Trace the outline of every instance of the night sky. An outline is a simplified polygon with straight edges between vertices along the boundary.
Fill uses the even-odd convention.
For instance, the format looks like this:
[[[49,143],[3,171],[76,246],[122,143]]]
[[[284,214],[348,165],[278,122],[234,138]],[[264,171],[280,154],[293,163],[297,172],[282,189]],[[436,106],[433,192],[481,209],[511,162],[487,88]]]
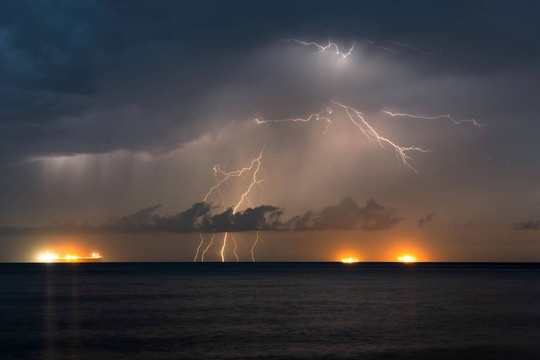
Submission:
[[[412,253],[421,261],[538,261],[540,257],[540,56],[540,2],[534,1],[39,1],[7,0],[0,2],[0,261],[33,261],[41,251],[90,253],[99,250],[107,261],[193,261],[202,236],[204,249],[214,235],[205,260],[218,262],[226,233],[225,261],[235,261],[233,237],[240,261],[252,261],[251,250],[260,230],[255,256],[259,261],[335,261],[346,255],[366,261],[394,261],[399,254]],[[228,173],[251,166],[250,173],[228,179],[203,202],[208,191]],[[405,152],[411,158],[403,163],[394,146],[423,149]],[[242,203],[238,203],[255,175],[256,183]],[[325,50],[298,42],[338,45]],[[341,103],[362,113],[351,118]],[[421,116],[392,116],[383,111]]]

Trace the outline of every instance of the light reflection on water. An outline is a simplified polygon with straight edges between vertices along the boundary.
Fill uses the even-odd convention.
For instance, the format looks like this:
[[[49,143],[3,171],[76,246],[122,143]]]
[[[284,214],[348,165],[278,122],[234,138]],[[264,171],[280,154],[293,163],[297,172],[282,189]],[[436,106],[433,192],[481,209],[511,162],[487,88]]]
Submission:
[[[0,351],[3,359],[88,359],[265,358],[320,358],[413,359],[432,358],[443,359],[466,358],[492,359],[503,358],[536,358],[540,353],[537,340],[540,336],[540,310],[536,303],[540,293],[540,267],[533,265],[465,265],[461,264],[400,266],[395,264],[361,264],[350,266],[335,264],[104,264],[1,264],[1,304]]]

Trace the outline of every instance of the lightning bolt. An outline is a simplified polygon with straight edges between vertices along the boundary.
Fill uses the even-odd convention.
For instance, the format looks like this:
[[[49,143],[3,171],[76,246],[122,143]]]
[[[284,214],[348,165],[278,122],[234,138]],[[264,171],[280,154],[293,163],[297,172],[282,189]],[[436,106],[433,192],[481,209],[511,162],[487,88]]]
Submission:
[[[231,234],[231,238],[233,241],[234,245],[233,252],[236,258],[236,261],[239,262],[239,257],[237,253],[237,250],[238,246],[237,242],[232,233]]]
[[[227,231],[224,235],[222,246],[220,253],[222,261],[223,262],[225,262],[225,257],[224,253],[226,248],[227,242],[228,233]]]
[[[252,247],[251,248],[251,252],[252,262],[255,262],[255,258],[254,253],[256,247],[260,239],[260,233],[261,232],[257,231],[256,236],[256,238],[254,242]]]
[[[305,46],[314,46],[319,49],[316,54],[325,52],[329,52],[342,57],[342,58],[346,58],[351,55],[355,45],[354,41],[349,50],[345,52],[339,49],[339,47],[336,43],[330,42],[326,45],[321,45],[317,43],[313,42],[307,42],[295,39],[284,39],[284,41],[295,42],[301,44]]]
[[[221,199],[223,199],[223,195],[221,191],[221,186],[225,183],[232,178],[236,177],[240,177],[246,173],[248,173],[255,168],[256,168],[255,174],[256,172],[257,174],[260,169],[264,148],[264,146],[258,157],[252,160],[249,166],[236,171],[226,172],[222,170],[220,165],[215,165],[213,170],[215,175],[222,175],[223,177],[221,180],[217,181],[216,185],[212,186],[204,198],[204,201],[207,202],[209,198],[214,191],[218,191]],[[239,205],[235,207],[236,209]]]
[[[398,42],[394,40],[376,41],[368,40],[368,44],[373,47],[394,53],[400,53],[400,52],[390,47],[381,44],[387,44],[392,46],[411,49],[412,50],[422,54],[423,55],[438,55],[442,54],[442,49],[436,52],[425,51],[414,46],[408,43]]]
[[[371,142],[376,142],[382,147],[389,146],[394,149],[398,158],[400,165],[402,165],[417,173],[417,172],[411,164],[412,159],[408,154],[411,152],[427,152],[428,150],[413,146],[405,147],[399,145],[387,138],[379,134],[366,120],[361,112],[349,106],[343,104],[336,101],[332,100],[333,104],[343,109],[351,122],[363,137],[368,139]],[[308,122],[314,120],[316,121],[322,119],[326,120],[328,124],[332,124],[332,119],[328,116],[333,114],[333,110],[329,107],[325,106],[324,110],[318,113],[313,114],[306,118],[295,119],[267,120],[266,121],[255,119],[258,124],[265,124],[283,122]],[[326,112],[327,116],[323,117],[322,114]]]
[[[258,156],[252,160],[249,165],[239,170],[229,171],[224,171],[220,165],[215,165],[213,169],[216,180],[216,184],[210,188],[204,197],[204,202],[208,202],[212,195],[217,192],[217,199],[224,203],[224,198],[222,188],[228,185],[229,181],[234,178],[239,178],[247,174],[251,174],[251,180],[233,207],[232,212],[234,215],[244,203],[248,203],[249,206],[253,206],[249,197],[253,190],[257,186],[262,186],[261,184],[266,178],[266,174],[263,168],[262,163],[265,146],[263,146]],[[219,252],[222,262],[226,261],[226,253],[229,236],[234,244],[233,253],[236,258],[237,262],[240,260],[237,251],[238,247],[238,243],[232,233],[225,232],[223,236],[222,244]],[[206,253],[212,245],[215,235],[214,233],[210,242],[202,253],[201,260],[204,263],[204,257]],[[194,259],[196,260],[204,241],[202,234],[200,234],[201,240],[196,252]],[[259,235],[258,232],[256,241],[258,242]],[[254,260],[253,253],[252,254],[252,260]]]
[[[411,158],[407,153],[414,151],[421,152],[425,152],[429,151],[421,148],[412,146],[408,147],[403,147],[398,145],[387,138],[378,134],[370,124],[366,121],[361,112],[349,106],[344,105],[335,101],[331,101],[335,104],[343,108],[351,121],[367,139],[378,142],[384,149],[384,143],[394,148],[399,161],[403,165],[416,173],[418,173],[410,163]]]
[[[213,234],[209,243],[203,252],[201,256],[201,262],[204,262],[204,258],[207,251],[209,250],[213,243],[214,242],[215,234]]]
[[[197,248],[195,256],[193,261],[196,262],[196,261],[198,257],[199,252],[204,242],[204,238],[202,234],[200,232],[199,236],[200,234],[200,238],[201,240],[199,246]]]
[[[407,117],[419,119],[433,120],[445,118],[450,120],[457,125],[458,125],[465,122],[469,122],[478,127],[482,126],[482,124],[478,123],[476,120],[472,119],[456,120],[452,117],[449,115],[438,115],[432,116],[418,115],[403,113],[395,113],[388,111],[383,110],[383,112],[393,117]]]
[[[332,123],[331,119],[328,116],[332,114],[332,109],[326,106],[325,105],[325,109],[317,113],[312,114],[305,118],[292,118],[288,119],[268,120],[263,120],[255,119],[255,122],[259,124],[265,124],[269,125],[271,123],[294,122],[309,122],[313,120],[316,121],[322,120],[327,122],[324,133],[327,132]],[[326,113],[328,115],[323,115]]]
[[[258,157],[252,161],[252,167],[255,166],[255,170],[253,173],[252,181],[249,185],[247,189],[241,196],[239,201],[233,209],[233,214],[237,212],[238,209],[247,198],[249,202],[248,196],[251,191],[256,184],[260,186],[261,182],[265,180],[266,176],[261,179],[258,178],[259,173],[261,170],[263,153],[265,148],[264,145]]]

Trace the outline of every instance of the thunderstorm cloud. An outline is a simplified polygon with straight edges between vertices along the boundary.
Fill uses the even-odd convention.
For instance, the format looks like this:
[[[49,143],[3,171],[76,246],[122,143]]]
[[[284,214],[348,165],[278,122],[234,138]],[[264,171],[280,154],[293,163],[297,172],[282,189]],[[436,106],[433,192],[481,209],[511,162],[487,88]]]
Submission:
[[[132,232],[143,250],[147,232],[177,239],[199,238],[174,234],[263,231],[287,232],[286,236],[270,234],[292,246],[288,260],[323,251],[318,247],[300,250],[300,242],[313,240],[310,231],[362,230],[374,238],[399,225],[397,239],[421,239],[416,232],[443,218],[462,225],[445,228],[433,243],[455,258],[468,258],[471,247],[458,245],[457,239],[481,240],[482,223],[499,230],[491,248],[505,260],[530,259],[538,252],[524,244],[516,258],[505,249],[504,229],[538,229],[536,218],[538,208],[540,83],[539,2],[531,0],[456,1],[446,2],[415,0],[406,2],[329,0],[298,1],[206,0],[192,1],[0,0],[0,241],[6,244],[0,260],[17,261],[32,240],[38,248],[56,232],[96,233],[104,236],[80,236],[83,243]],[[222,175],[214,170],[235,171],[246,166],[264,148],[259,183],[244,201],[237,196],[246,190],[250,177],[233,177],[204,204],[205,195]],[[425,148],[426,152],[406,151],[414,173],[399,160],[399,150],[380,138],[367,138],[336,102],[358,110],[376,133],[405,149]],[[333,44],[344,53],[355,46],[346,58],[304,43]],[[277,122],[271,120],[305,119],[322,111],[333,120]],[[512,231],[514,239],[530,240],[534,232]],[[457,120],[474,119],[483,126],[451,122],[447,116]],[[187,242],[179,241],[181,252],[189,253]],[[477,252],[478,258],[486,259],[486,252]],[[417,116],[390,116],[390,112]],[[167,251],[155,257],[166,259]]]
[[[155,213],[163,206],[157,205],[141,209],[132,214],[118,218],[112,218],[100,225],[78,224],[67,223],[38,227],[19,228],[6,226],[0,227],[0,232],[7,233],[51,233],[74,232],[107,233],[129,233],[162,232],[190,233],[194,232],[211,233],[255,231],[311,231],[334,230],[365,230],[370,231],[391,229],[403,219],[395,215],[395,210],[379,204],[374,199],[369,199],[363,207],[359,207],[357,203],[349,197],[345,197],[339,204],[325,207],[318,213],[309,210],[302,215],[294,217],[286,221],[281,220],[283,212],[280,208],[269,205],[263,205],[236,212],[231,208],[216,212],[210,203],[201,202],[193,204],[190,208],[172,215],[159,215]]]

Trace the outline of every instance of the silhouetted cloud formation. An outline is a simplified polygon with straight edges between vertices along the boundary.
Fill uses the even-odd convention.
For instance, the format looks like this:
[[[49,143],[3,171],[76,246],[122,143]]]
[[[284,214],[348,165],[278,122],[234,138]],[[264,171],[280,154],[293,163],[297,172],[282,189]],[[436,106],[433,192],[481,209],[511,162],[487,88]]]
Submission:
[[[419,219],[418,224],[419,227],[423,227],[434,220],[435,215],[434,213],[430,213],[423,218]]]
[[[234,213],[232,207],[216,214],[211,213],[213,209],[210,203],[198,202],[188,209],[173,215],[158,215],[153,213],[159,209],[161,205],[152,206],[138,211],[131,215],[116,219],[111,219],[104,225],[98,228],[104,231],[123,232],[135,232],[154,231],[187,233],[192,232],[235,232],[248,231],[277,230],[280,224],[279,219],[283,212],[279,208],[269,205],[263,205]]]
[[[540,220],[529,220],[531,221],[517,222],[513,224],[513,229],[516,230],[540,230]]]
[[[154,225],[152,219],[152,214],[158,209],[162,206],[161,204],[142,209],[128,216],[125,216],[119,219],[110,219],[103,227],[103,228],[115,231],[124,232],[122,231],[131,232],[136,232],[140,231],[151,230]]]
[[[325,207],[319,214],[309,211],[303,215],[294,218],[289,221],[289,227],[295,230],[353,230],[357,229],[368,230],[384,230],[392,227],[403,219],[395,216],[395,210],[378,204],[374,199],[369,199],[363,208],[359,208],[358,204],[354,200],[349,197],[345,197],[339,204]]]
[[[395,210],[378,204],[375,200],[369,199],[361,209],[351,197],[346,197],[338,204],[325,207],[320,213],[310,211],[284,222],[280,221],[283,212],[280,208],[270,205],[263,205],[234,213],[232,207],[214,214],[212,205],[204,202],[195,203],[190,208],[172,215],[159,215],[154,213],[161,208],[161,204],[141,209],[132,214],[119,218],[112,218],[101,225],[92,226],[85,223],[81,225],[69,224],[29,228],[19,228],[4,226],[0,226],[0,233],[14,233],[43,232],[49,233],[70,231],[75,232],[106,232],[129,233],[152,232],[175,232],[182,233],[199,232],[210,233],[256,231],[310,231],[333,230],[383,230],[391,228],[403,219],[395,215]]]

